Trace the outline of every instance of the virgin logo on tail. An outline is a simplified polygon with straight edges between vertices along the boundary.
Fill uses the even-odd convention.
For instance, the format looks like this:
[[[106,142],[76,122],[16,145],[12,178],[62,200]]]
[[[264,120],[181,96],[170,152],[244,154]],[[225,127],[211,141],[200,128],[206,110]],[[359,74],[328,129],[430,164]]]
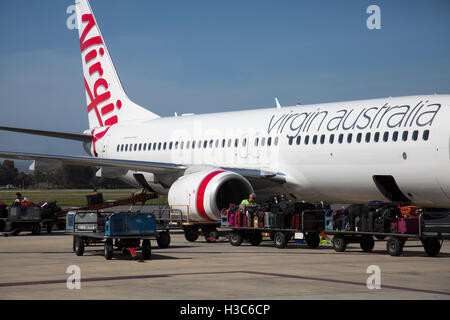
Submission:
[[[111,103],[101,106],[102,103],[109,101],[111,97],[111,93],[108,89],[108,83],[103,76],[104,73],[101,62],[101,57],[105,54],[104,43],[101,36],[94,36],[88,39],[85,38],[96,24],[92,14],[84,14],[82,17],[82,22],[87,24],[83,30],[80,39],[80,45],[82,54],[91,47],[100,45],[100,47],[91,49],[85,56],[83,63],[87,65],[91,63],[93,64],[89,67],[89,78],[97,77],[92,89],[90,88],[85,74],[84,82],[87,93],[89,95],[90,101],[88,108],[88,113],[94,111],[97,117],[98,121],[100,127],[115,125],[118,121],[118,116],[113,112],[116,106],[119,110],[122,106],[121,100],[117,100],[115,104]],[[103,87],[104,92],[99,94],[100,87]]]

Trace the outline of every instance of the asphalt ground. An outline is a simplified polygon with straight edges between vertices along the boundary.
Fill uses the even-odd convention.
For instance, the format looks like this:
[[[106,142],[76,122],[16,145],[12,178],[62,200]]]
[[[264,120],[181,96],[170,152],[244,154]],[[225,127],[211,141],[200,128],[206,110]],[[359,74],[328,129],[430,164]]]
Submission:
[[[188,242],[180,230],[173,230],[171,234],[171,244],[169,248],[161,249],[157,247],[156,241],[152,241],[152,257],[147,261],[117,252],[111,260],[105,260],[102,247],[87,247],[84,256],[76,256],[72,251],[72,237],[61,231],[32,236],[30,232],[23,232],[14,237],[0,237],[0,299],[67,299],[71,300],[90,299],[208,300],[215,299],[295,300],[300,299],[415,299],[448,300],[450,296],[450,248],[448,242],[444,242],[440,255],[432,258],[427,256],[418,241],[408,241],[401,256],[393,257],[386,254],[386,241],[377,241],[372,253],[363,253],[358,244],[351,244],[344,253],[335,252],[330,244],[322,245],[316,249],[309,249],[303,244],[289,243],[286,249],[276,249],[268,237],[258,247],[245,243],[238,247],[233,247],[223,237],[215,243],[208,243],[201,237],[195,242]],[[74,274],[65,272],[71,266],[79,267],[81,279],[80,289],[68,289],[67,280]],[[380,289],[368,289],[367,280],[374,274],[366,272],[369,266],[377,266],[380,271]]]

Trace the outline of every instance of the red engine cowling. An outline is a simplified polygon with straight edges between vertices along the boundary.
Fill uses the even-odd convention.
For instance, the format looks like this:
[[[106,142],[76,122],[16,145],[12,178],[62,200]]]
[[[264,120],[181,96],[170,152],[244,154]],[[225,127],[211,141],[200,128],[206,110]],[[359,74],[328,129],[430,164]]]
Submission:
[[[228,207],[230,203],[238,204],[253,192],[253,188],[246,178],[236,173],[228,171],[208,169],[183,176],[177,179],[170,188],[168,194],[168,201],[172,208],[181,210],[184,214],[189,215],[189,222],[210,222],[220,220],[220,213],[221,209]]]

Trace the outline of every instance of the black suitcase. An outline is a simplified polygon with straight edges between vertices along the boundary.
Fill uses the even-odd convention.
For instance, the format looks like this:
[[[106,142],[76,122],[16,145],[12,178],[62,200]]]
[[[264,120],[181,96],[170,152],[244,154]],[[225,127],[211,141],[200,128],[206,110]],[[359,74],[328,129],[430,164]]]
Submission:
[[[100,204],[103,203],[103,197],[102,193],[96,193],[98,194],[88,195],[87,196],[87,204],[90,205]]]
[[[385,221],[383,217],[378,217],[380,218],[375,219],[374,228],[374,232],[384,233],[386,232],[385,227]]]
[[[373,232],[374,228],[375,213],[374,211],[370,211],[367,215],[366,228],[366,232]]]

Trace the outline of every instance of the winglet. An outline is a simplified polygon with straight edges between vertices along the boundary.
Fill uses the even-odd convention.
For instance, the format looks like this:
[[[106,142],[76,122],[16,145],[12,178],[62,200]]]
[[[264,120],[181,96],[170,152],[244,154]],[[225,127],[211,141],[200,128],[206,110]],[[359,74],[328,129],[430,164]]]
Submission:
[[[277,109],[281,109],[281,106],[277,98],[278,97],[275,97],[276,107]]]

